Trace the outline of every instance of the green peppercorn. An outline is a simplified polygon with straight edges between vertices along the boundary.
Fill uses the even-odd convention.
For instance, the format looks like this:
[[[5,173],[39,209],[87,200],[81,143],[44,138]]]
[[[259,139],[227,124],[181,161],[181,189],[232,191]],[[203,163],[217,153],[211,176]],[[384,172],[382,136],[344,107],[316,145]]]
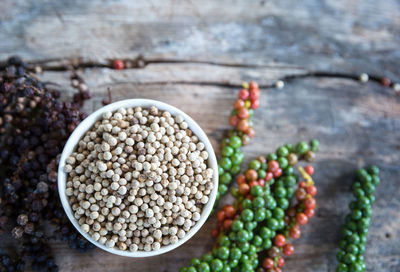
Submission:
[[[344,263],[348,264],[352,264],[356,259],[355,255],[350,253],[347,253],[343,258]]]
[[[194,267],[188,267],[187,272],[197,272],[197,269]]]
[[[222,246],[218,248],[217,255],[220,259],[225,260],[229,258],[229,251],[228,247]]]
[[[218,239],[218,244],[223,247],[228,247],[230,245],[230,241],[228,237],[225,235],[221,235]]]
[[[285,215],[285,211],[282,209],[278,207],[276,207],[272,212],[273,217],[277,219],[282,219]]]
[[[230,146],[226,146],[222,148],[222,152],[221,152],[223,157],[229,157],[234,153],[234,149]]]
[[[219,165],[221,164],[218,164],[218,175],[220,176],[224,173],[224,169]]]
[[[257,226],[257,222],[251,221],[250,222],[246,222],[245,225],[245,227],[244,227],[247,231],[252,232]]]
[[[286,196],[286,189],[282,186],[276,186],[274,191],[274,195],[279,198],[282,198]]]
[[[253,169],[258,170],[261,166],[261,165],[260,161],[256,160],[252,160],[251,162],[250,160],[249,167],[251,169]]]
[[[346,264],[342,263],[340,263],[337,267],[337,268],[336,272],[348,272],[348,268]]]
[[[223,195],[228,191],[228,187],[224,184],[220,184],[218,187],[218,192],[222,195]]]
[[[223,169],[229,171],[232,165],[232,163],[230,159],[226,157],[223,157],[220,161],[220,163],[219,163]]]
[[[286,157],[289,153],[288,149],[284,146],[282,146],[278,148],[276,152],[276,154],[280,157]]]
[[[248,251],[250,246],[251,245],[247,242],[242,242],[238,244],[239,248],[243,251],[241,252],[244,253]],[[243,258],[248,258],[248,256],[244,254],[242,254],[241,261],[242,259]]]
[[[230,241],[236,241],[236,232],[234,231],[229,233],[229,237]]]
[[[234,154],[230,156],[230,158],[232,162],[233,165],[239,165],[243,162],[244,158],[244,154],[241,152],[235,152]]]
[[[221,272],[231,272],[231,269],[229,265],[227,264],[225,264]]]
[[[242,255],[242,251],[238,248],[236,247],[231,250],[230,258],[236,260],[240,259]]]
[[[187,267],[184,267],[180,268],[179,272],[188,272],[188,268]]]
[[[238,165],[234,164],[233,166],[232,164],[231,170],[231,174],[234,175],[238,175],[236,174],[240,173],[240,165]]]
[[[227,185],[231,182],[232,178],[231,174],[227,172],[226,171],[223,175],[219,176],[219,181],[223,184]]]
[[[287,167],[288,167],[289,164],[287,159],[283,157],[279,157],[277,160],[278,164],[279,164],[280,168],[285,169]]]
[[[229,262],[229,266],[232,268],[234,268],[238,266],[239,262],[239,260],[235,259],[234,260],[230,260]]]
[[[347,253],[343,250],[339,251],[336,255],[336,257],[339,262],[343,261],[343,259],[346,254]]]
[[[210,268],[209,264],[205,262],[201,262],[199,266],[198,267],[198,271],[201,272],[210,272]]]
[[[245,230],[241,230],[237,232],[237,238],[238,242],[247,242],[249,239],[249,232]]]
[[[255,197],[252,202],[253,207],[257,209],[259,209],[265,206],[265,200],[261,197]]]
[[[192,267],[193,266],[198,266],[200,263],[201,262],[200,259],[196,258],[193,258],[190,263]]]
[[[249,199],[245,199],[242,201],[242,205],[243,209],[251,209],[252,207],[252,201]]]
[[[207,253],[203,255],[202,260],[203,262],[207,262],[208,263],[212,261],[213,260],[213,256],[211,254]]]
[[[285,145],[285,146],[289,153],[294,152],[295,147],[294,146],[293,144],[289,143]]]
[[[296,149],[296,153],[302,155],[309,150],[309,145],[305,142],[299,142],[296,146],[295,151]]]
[[[215,271],[218,272],[222,270],[223,268],[223,262],[219,259],[216,258],[211,261],[211,271]]]
[[[276,160],[277,159],[277,155],[274,153],[269,153],[267,156],[267,160],[269,161]]]
[[[354,244],[349,244],[346,248],[346,252],[349,253],[353,253],[351,254],[357,255],[358,253],[358,247]]]
[[[266,215],[265,209],[260,209],[256,211],[255,214],[254,219],[256,222],[260,222],[264,220],[265,218],[265,213]]]
[[[262,248],[265,250],[269,249],[270,247],[271,249],[272,243],[272,242],[270,238],[265,239],[263,241]]]
[[[263,241],[263,240],[260,236],[256,235],[255,235],[252,240],[252,244],[257,247],[260,247],[262,245]]]
[[[251,195],[253,195],[255,197],[259,197],[263,195],[263,188],[261,186],[257,185],[255,186],[253,186],[250,191]]]
[[[318,151],[319,147],[319,141],[316,139],[312,139],[310,142],[311,150],[315,152]]]
[[[258,175],[259,180],[260,179],[264,179],[266,176],[266,171],[262,169],[260,169],[257,171]]]
[[[237,232],[243,229],[244,225],[242,221],[238,219],[236,219],[232,222],[232,225],[231,226],[232,230]]]
[[[272,230],[277,230],[279,226],[279,223],[277,219],[273,218],[269,218],[267,221],[267,227]]]
[[[231,136],[229,139],[229,145],[234,148],[237,148],[241,146],[242,145],[242,141],[241,141],[240,137],[236,136]]]

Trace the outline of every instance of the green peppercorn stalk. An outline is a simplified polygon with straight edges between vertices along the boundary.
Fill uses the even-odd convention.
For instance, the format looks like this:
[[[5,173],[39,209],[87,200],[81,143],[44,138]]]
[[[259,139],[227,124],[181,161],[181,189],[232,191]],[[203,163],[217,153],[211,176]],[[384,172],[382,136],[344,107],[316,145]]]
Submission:
[[[190,266],[181,268],[179,272],[198,271],[244,271],[248,272],[253,271],[258,267],[258,252],[268,249],[272,247],[272,239],[278,231],[283,229],[285,225],[284,220],[285,211],[289,206],[289,200],[294,194],[294,188],[299,178],[294,172],[293,165],[297,163],[297,156],[295,152],[302,158],[306,152],[311,151],[308,143],[300,142],[296,146],[288,145],[278,148],[277,152],[268,155],[269,161],[278,161],[283,171],[276,179],[270,179],[264,186],[256,185],[251,188],[249,193],[252,199],[243,197],[235,187],[231,193],[236,199],[235,206],[242,209],[238,218],[233,221],[230,230],[222,234],[218,238],[218,246],[214,246],[212,252],[204,255],[201,259],[192,259]],[[263,164],[251,161],[248,169],[258,170],[262,170]],[[313,150],[318,150],[318,142],[314,140],[311,143]],[[290,154],[292,158],[290,165],[287,158]]]
[[[367,240],[367,235],[371,217],[372,205],[375,200],[374,194],[376,187],[380,183],[379,174],[379,168],[376,166],[371,166],[366,169],[359,169],[356,174],[356,180],[352,186],[352,191],[356,200],[351,202],[349,206],[350,212],[345,219],[345,223],[341,230],[342,237],[339,243],[340,250],[337,254],[337,259],[339,263],[336,272],[358,272],[365,271],[366,268],[363,255],[365,251],[365,247]]]

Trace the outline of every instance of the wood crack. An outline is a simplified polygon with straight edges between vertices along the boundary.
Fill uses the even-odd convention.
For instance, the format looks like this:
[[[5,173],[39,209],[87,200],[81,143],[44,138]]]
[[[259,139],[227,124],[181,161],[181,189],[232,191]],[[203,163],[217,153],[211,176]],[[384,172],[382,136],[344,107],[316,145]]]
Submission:
[[[147,66],[153,64],[203,64],[223,67],[260,69],[262,68],[285,69],[291,69],[304,70],[304,74],[290,74],[276,79],[276,81],[282,81],[287,82],[294,79],[317,78],[330,78],[347,79],[359,81],[360,74],[332,72],[326,71],[309,71],[304,67],[292,65],[278,64],[252,64],[229,62],[224,62],[195,60],[175,59],[151,58],[147,59],[140,55],[132,59],[122,59],[127,65],[127,69],[143,69]],[[65,59],[59,58],[44,59],[27,61],[28,70],[35,72],[39,66],[40,71],[48,71],[59,72],[68,71],[74,69],[87,69],[106,68],[113,69],[112,64],[112,60],[106,60],[106,62],[87,61],[82,58]],[[116,84],[132,83],[140,85],[153,85],[172,84],[191,85],[210,86],[234,88],[241,87],[240,83],[211,81],[185,81],[177,80],[175,81],[134,82],[117,82]],[[375,75],[369,75],[369,80],[381,83],[382,77]],[[259,84],[263,88],[276,88],[275,83],[271,84]],[[5,69],[7,61],[4,60],[0,62],[0,69]]]

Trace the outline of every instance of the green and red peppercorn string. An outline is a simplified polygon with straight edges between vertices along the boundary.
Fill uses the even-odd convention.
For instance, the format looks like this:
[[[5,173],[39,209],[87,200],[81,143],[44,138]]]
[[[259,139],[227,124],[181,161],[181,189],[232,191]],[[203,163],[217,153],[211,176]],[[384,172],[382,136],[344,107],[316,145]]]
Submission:
[[[234,103],[234,108],[230,117],[229,122],[234,128],[222,142],[221,153],[221,158],[218,163],[219,179],[220,184],[218,188],[217,199],[216,203],[214,207],[218,207],[218,201],[220,197],[228,192],[228,188],[235,175],[237,175],[240,171],[240,166],[244,159],[244,155],[240,149],[242,145],[247,145],[252,137],[256,134],[252,125],[252,119],[254,112],[259,106],[259,102],[260,90],[256,82],[250,82],[248,83],[243,83],[243,87],[238,94],[238,98]]]

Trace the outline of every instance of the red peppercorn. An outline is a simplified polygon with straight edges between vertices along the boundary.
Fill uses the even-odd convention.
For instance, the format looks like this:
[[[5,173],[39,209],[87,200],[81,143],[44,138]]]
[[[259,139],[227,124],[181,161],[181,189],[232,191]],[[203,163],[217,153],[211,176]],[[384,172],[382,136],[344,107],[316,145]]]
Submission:
[[[285,263],[285,261],[283,257],[280,257],[277,262],[277,266],[279,267],[283,267]]]
[[[267,172],[266,175],[265,179],[267,180],[265,181],[268,181],[272,179],[273,177],[273,173],[271,172]]]
[[[236,209],[231,205],[227,205],[223,207],[225,214],[227,218],[232,218],[234,217],[236,213]]]
[[[289,256],[293,255],[294,251],[294,246],[291,244],[290,243],[286,244],[283,248],[283,253],[285,256]]]
[[[315,210],[313,209],[308,208],[304,210],[304,212],[308,218],[312,218],[315,214]]]
[[[299,225],[303,225],[307,224],[308,220],[308,217],[303,213],[298,213],[296,216],[296,221]]]
[[[251,181],[256,180],[258,177],[257,171],[253,169],[248,169],[245,173],[246,180]]]
[[[266,181],[263,179],[259,179],[261,180],[258,180],[259,185],[263,187],[265,186]]]
[[[280,168],[276,169],[273,173],[274,177],[280,177],[282,174],[282,170],[283,169]]]
[[[249,127],[245,133],[246,134],[251,138],[253,138],[255,136],[255,132],[254,128],[250,127]]]
[[[252,188],[252,187],[260,185],[258,182],[259,181],[253,180],[255,181],[251,181],[250,184],[250,188]]]
[[[316,186],[312,185],[311,185],[307,187],[306,188],[306,192],[312,196],[313,197],[317,194],[317,190]]]
[[[301,234],[301,233],[300,229],[298,225],[294,225],[290,230],[289,232],[289,236],[293,239],[297,239],[300,238]]]
[[[238,185],[245,183],[246,183],[246,179],[245,175],[241,174],[237,176],[237,180],[236,180]]]
[[[303,189],[305,188],[298,188],[296,191],[295,196],[296,194],[296,199],[300,201],[304,200],[307,194],[305,190]]]
[[[240,131],[244,132],[248,130],[249,126],[248,120],[244,119],[243,119],[239,121],[237,125],[237,129]]]
[[[304,205],[305,207],[310,209],[314,209],[316,205],[316,202],[314,198],[307,198],[304,203]]]
[[[274,244],[279,247],[283,247],[285,245],[286,241],[286,240],[285,236],[281,234],[277,234],[274,239]]]
[[[243,100],[239,99],[235,101],[234,106],[235,109],[238,110],[244,107],[245,107],[245,102]]]
[[[383,77],[381,80],[381,85],[385,87],[389,87],[391,83],[391,80],[388,78],[387,77]]]
[[[260,90],[258,89],[251,89],[250,92],[250,99],[251,101],[258,100],[258,99],[260,96]]]
[[[221,211],[218,211],[217,216],[217,220],[221,222],[224,221],[225,217],[225,212],[223,210],[219,210]]]
[[[231,226],[233,221],[230,219],[226,219],[225,221],[224,219],[223,228],[226,230],[230,229]]]
[[[212,237],[215,238],[219,235],[219,233],[218,229],[214,228],[216,229],[212,229],[211,234]]]
[[[258,89],[259,87],[257,83],[252,81],[250,81],[249,84],[249,90]]]
[[[239,109],[238,110],[237,116],[241,119],[247,119],[249,116],[249,110],[247,108],[243,107]]]
[[[268,162],[268,169],[270,172],[274,172],[275,170],[279,168],[279,163],[277,161],[273,160],[272,160]]]
[[[250,190],[250,186],[248,184],[244,183],[242,184],[240,184],[238,190],[241,195],[246,195],[248,194]]]
[[[274,260],[271,258],[265,258],[263,261],[262,265],[264,269],[269,269],[274,267]]]
[[[244,100],[248,99],[249,95],[249,91],[245,89],[241,89],[238,94],[238,98],[242,100]]]
[[[125,68],[125,65],[123,61],[119,59],[114,59],[116,60],[113,60],[112,64],[113,68],[117,70],[121,70]]]
[[[299,183],[299,187],[302,188],[306,188],[307,186],[306,182],[304,181],[300,181]]]
[[[257,109],[259,106],[259,100],[257,99],[255,100],[251,100],[251,108],[253,109]]]
[[[278,267],[277,266],[274,270],[274,272],[282,272],[282,269]]]
[[[308,165],[306,166],[304,167],[306,168],[304,168],[307,174],[312,175],[313,175],[314,171],[314,168],[312,166]]]
[[[235,116],[231,116],[229,119],[229,121],[230,125],[234,126],[238,126],[237,125],[239,121],[239,120],[238,116],[234,115]]]

